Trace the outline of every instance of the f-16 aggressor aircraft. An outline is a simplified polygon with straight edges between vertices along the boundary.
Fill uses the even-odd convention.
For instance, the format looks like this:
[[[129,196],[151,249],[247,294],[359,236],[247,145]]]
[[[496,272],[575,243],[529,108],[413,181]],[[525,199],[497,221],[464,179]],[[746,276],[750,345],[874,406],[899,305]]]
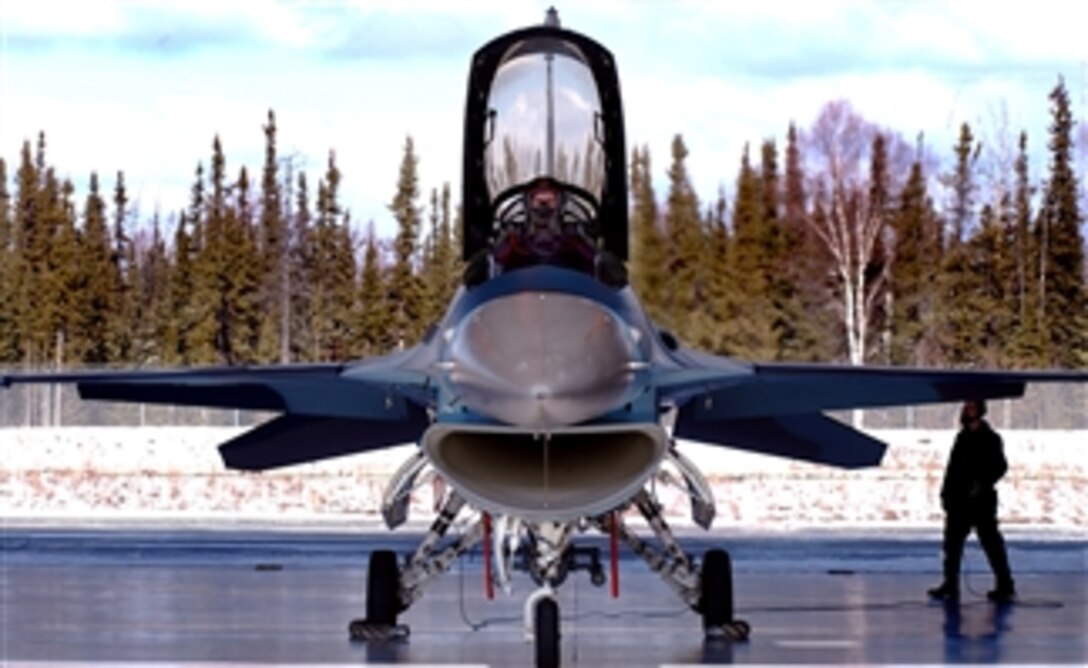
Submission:
[[[711,489],[698,469],[676,448],[674,437],[845,468],[876,466],[887,445],[826,416],[823,411],[1021,396],[1028,382],[1085,382],[1088,373],[957,371],[794,364],[756,364],[704,354],[684,347],[649,320],[625,278],[628,239],[624,125],[616,64],[609,51],[586,36],[561,28],[553,13],[544,24],[499,36],[472,57],[465,117],[463,180],[465,282],[425,341],[400,353],[351,363],[92,373],[19,374],[0,377],[3,387],[23,383],[76,383],[83,399],[273,411],[281,415],[219,447],[227,468],[260,471],[414,442],[419,446],[390,481],[380,510],[391,530],[406,521],[409,494],[430,474],[448,482],[437,518],[414,553],[402,559],[388,550],[370,554],[365,618],[351,623],[353,637],[376,640],[397,632],[399,617],[463,552],[484,545],[486,586],[507,585],[515,562],[528,571],[539,587],[525,603],[539,665],[558,663],[560,619],[554,592],[573,570],[589,567],[596,583],[609,581],[599,561],[574,545],[581,532],[597,529],[611,536],[612,589],[616,590],[616,546],[624,541],[701,617],[706,637],[747,635],[747,627],[733,616],[731,565],[727,552],[714,548],[696,560],[683,551],[661,515],[655,484],[666,470],[690,496],[693,522],[709,529],[716,509]],[[446,536],[458,515],[468,519],[459,535]],[[647,528],[633,527],[624,517],[637,511]]]

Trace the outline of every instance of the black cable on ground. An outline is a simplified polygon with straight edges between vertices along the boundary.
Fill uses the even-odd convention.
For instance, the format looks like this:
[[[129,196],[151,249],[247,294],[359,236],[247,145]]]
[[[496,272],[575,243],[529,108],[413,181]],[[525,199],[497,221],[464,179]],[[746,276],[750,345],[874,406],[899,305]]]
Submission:
[[[987,593],[976,590],[972,585],[972,575],[984,573],[981,571],[972,570],[968,562],[969,553],[965,551],[963,559],[963,566],[960,577],[965,589],[973,596],[986,603],[997,605],[1007,605],[1032,609],[1059,609],[1064,607],[1064,603],[1060,601],[1041,599],[1027,599],[1021,598],[1018,593],[1011,601],[998,602],[990,601]]]
[[[488,625],[487,621],[479,622],[475,622],[470,619],[467,612],[465,598],[465,589],[464,580],[465,576],[464,569],[464,560],[466,555],[462,554],[458,559],[459,565],[459,610],[462,621],[469,627],[473,633],[480,630]]]
[[[496,617],[486,618],[478,622],[474,621],[469,617],[466,606],[465,585],[465,576],[464,561],[467,555],[475,554],[476,547],[461,556],[459,560],[459,612],[462,620],[469,628],[472,632],[476,632],[493,625],[512,623],[521,623],[521,617]]]

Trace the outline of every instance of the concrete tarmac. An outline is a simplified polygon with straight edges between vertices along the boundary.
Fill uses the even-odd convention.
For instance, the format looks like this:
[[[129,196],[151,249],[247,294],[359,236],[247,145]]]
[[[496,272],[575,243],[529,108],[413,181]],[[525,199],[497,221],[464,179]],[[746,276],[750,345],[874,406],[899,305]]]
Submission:
[[[346,629],[349,619],[363,615],[366,554],[374,549],[413,550],[419,535],[217,530],[84,530],[5,528],[0,543],[0,665],[78,665],[380,664],[530,666],[532,649],[523,632],[522,603],[534,587],[524,574],[514,578],[514,596],[485,600],[479,554],[466,556],[401,619],[412,630],[407,640],[373,643],[350,642]],[[985,560],[973,539],[968,548],[963,600],[951,606],[927,602],[924,591],[938,582],[940,546],[936,535],[809,532],[789,535],[692,534],[684,544],[695,555],[712,546],[729,548],[734,560],[737,615],[752,624],[752,637],[744,643],[704,642],[699,620],[642,562],[625,551],[621,563],[621,598],[614,600],[583,573],[574,573],[559,592],[564,666],[668,666],[742,663],[829,664],[938,664],[943,663],[1088,664],[1088,539],[1006,534],[1021,599],[1012,606],[995,606],[983,598],[991,583]]]

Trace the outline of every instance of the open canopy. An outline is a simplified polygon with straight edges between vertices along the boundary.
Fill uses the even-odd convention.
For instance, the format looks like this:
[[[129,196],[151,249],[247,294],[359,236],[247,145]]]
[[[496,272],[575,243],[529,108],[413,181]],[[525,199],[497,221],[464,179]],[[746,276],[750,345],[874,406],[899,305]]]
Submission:
[[[509,33],[483,46],[473,58],[466,109],[463,188],[464,216],[464,259],[468,259],[482,249],[491,249],[508,210],[510,195],[544,179],[564,189],[571,196],[563,201],[577,202],[577,216],[592,215],[598,244],[618,257],[627,258],[626,167],[622,110],[614,62],[607,49],[586,37],[551,24]]]

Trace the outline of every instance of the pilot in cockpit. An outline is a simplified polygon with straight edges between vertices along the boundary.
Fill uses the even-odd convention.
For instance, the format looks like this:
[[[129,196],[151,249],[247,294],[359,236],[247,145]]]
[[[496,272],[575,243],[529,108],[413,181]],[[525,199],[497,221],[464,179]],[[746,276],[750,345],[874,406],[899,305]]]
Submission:
[[[591,275],[616,288],[626,285],[626,269],[621,259],[603,248],[598,217],[604,179],[603,130],[600,99],[593,76],[581,53],[569,43],[538,40],[515,45],[498,66],[487,99],[482,158],[493,223],[490,248],[471,259],[465,273],[466,284],[470,286],[494,276],[530,266],[543,265],[558,266]]]
[[[585,273],[593,274],[597,249],[586,228],[590,221],[580,220],[564,215],[568,199],[552,178],[540,178],[531,183],[522,196],[524,216],[519,216],[503,230],[495,246],[493,254],[496,265],[503,272],[532,265],[547,264],[564,267]]]

